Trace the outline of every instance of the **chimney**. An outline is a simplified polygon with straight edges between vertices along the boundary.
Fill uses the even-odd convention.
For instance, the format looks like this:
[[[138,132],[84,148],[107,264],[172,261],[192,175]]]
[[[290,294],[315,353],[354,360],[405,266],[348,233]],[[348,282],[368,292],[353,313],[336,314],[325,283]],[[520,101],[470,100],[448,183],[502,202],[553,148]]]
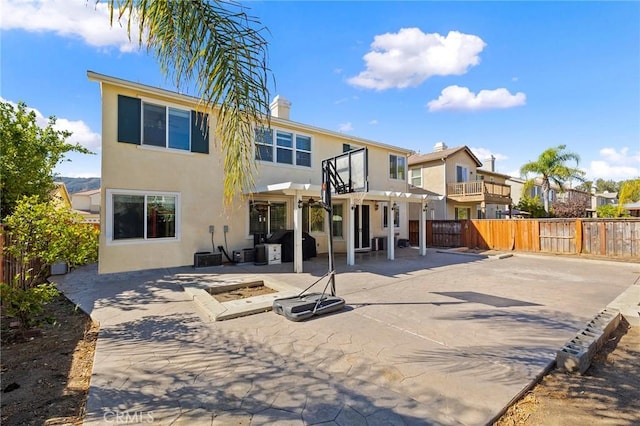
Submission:
[[[488,170],[492,171],[490,172],[495,172],[495,156],[491,155],[488,159],[486,159],[488,162]]]
[[[291,102],[284,98],[279,95],[278,94],[270,104],[270,108],[272,116],[278,118],[289,120],[290,118],[290,112]]]
[[[447,149],[447,145],[443,142],[438,142],[434,145],[433,150],[434,152],[438,152]]]

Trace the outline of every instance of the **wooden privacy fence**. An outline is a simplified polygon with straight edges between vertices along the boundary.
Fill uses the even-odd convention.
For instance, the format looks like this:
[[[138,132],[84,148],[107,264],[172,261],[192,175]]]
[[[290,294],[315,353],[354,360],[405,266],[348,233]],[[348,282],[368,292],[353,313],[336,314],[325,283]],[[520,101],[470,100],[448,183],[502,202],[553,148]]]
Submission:
[[[10,244],[11,240],[11,235],[5,231],[4,227],[0,224],[0,282],[8,284],[16,284],[21,287],[25,285],[26,273],[31,270],[36,269],[34,270],[40,269],[41,263],[39,259],[32,259],[26,262],[20,258],[15,258],[7,253],[4,249],[5,244]],[[17,279],[17,283],[13,283],[15,279]]]
[[[640,219],[480,219],[476,220],[444,221],[426,221],[426,242],[428,246],[441,247],[463,247],[487,249],[564,254],[589,254],[608,257],[640,259]],[[409,221],[409,238],[411,244],[418,245],[419,233],[419,221]]]

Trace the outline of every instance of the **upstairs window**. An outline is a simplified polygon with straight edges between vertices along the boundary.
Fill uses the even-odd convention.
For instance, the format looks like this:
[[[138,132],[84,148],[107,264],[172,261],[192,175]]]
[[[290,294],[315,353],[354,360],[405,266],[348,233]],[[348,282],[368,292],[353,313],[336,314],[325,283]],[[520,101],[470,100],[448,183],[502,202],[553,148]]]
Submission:
[[[143,102],[143,130],[142,141],[143,145],[148,145],[190,151],[190,126],[190,111],[186,110]]]
[[[402,156],[399,156],[391,154],[389,157],[389,175],[390,179],[401,180],[406,180],[406,158]]]
[[[255,147],[255,159],[266,162],[274,162],[280,164],[285,164],[304,167],[311,167],[311,156],[312,142],[311,137],[281,130],[276,130],[261,128],[256,130]]]
[[[412,186],[417,187],[422,187],[422,177],[421,168],[412,168],[414,169],[410,169],[410,182]]]
[[[456,166],[456,182],[468,182],[468,178],[469,172],[467,167],[461,166]]]
[[[118,113],[117,134],[118,142],[209,154],[209,140],[206,128],[208,124],[208,115],[191,110],[143,101],[139,99],[118,94]]]

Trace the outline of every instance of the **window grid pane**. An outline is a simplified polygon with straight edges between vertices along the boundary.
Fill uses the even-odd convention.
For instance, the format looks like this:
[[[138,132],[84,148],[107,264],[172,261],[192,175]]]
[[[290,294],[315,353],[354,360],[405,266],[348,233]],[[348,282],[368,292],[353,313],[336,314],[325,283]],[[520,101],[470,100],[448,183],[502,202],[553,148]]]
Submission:
[[[397,178],[397,157],[394,155],[390,155],[389,160],[389,174],[390,178],[395,179]]]
[[[299,150],[311,152],[311,138],[307,136],[296,135],[296,149]]]
[[[147,223],[146,238],[172,238],[176,236],[175,231],[176,225],[175,221],[176,215],[176,199],[172,196],[147,196]]]
[[[190,116],[190,111],[173,108],[169,108],[169,148],[185,150],[190,150],[190,131],[191,127]]]
[[[271,203],[269,211],[269,219],[270,229],[267,231],[270,233],[277,231],[286,229],[286,203]]]
[[[296,151],[296,165],[301,166],[311,167],[311,154],[306,152],[302,152],[298,151],[297,153]]]
[[[166,107],[147,103],[143,103],[143,144],[148,145],[162,147],[166,147]]]
[[[397,179],[401,180],[405,180],[405,169],[406,171],[405,164],[405,158],[403,157],[397,157],[398,170],[397,175]]]
[[[273,133],[271,129],[261,128],[255,128],[255,142],[256,146],[255,159],[257,160],[264,161],[273,162]]]
[[[277,161],[278,163],[287,164],[293,164],[293,151],[289,149],[285,148],[282,148],[278,147],[277,150]]]
[[[291,133],[282,132],[278,131],[277,133],[276,131],[277,146],[281,147],[292,148],[293,148],[293,134]]]
[[[119,195],[113,195],[113,240],[126,239],[135,239],[144,238],[144,196],[130,195]]]
[[[324,228],[325,218],[324,212],[325,212],[323,208],[318,206],[313,206],[310,210],[310,215],[309,219],[310,225],[310,232],[324,232]]]

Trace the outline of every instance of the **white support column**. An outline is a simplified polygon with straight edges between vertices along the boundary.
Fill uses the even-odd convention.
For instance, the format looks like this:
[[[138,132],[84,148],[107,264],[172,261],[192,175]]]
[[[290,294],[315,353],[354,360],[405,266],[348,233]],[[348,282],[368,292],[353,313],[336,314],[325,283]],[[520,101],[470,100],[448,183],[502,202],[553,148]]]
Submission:
[[[422,257],[426,255],[426,228],[427,208],[427,204],[423,201],[421,204],[420,212],[419,233],[419,253]]]
[[[355,205],[354,200],[350,197],[348,205],[348,210],[349,224],[346,238],[347,244],[347,265],[355,265],[355,244],[354,240],[355,230]]]
[[[388,233],[387,240],[387,258],[390,260],[394,260],[395,256],[395,232],[394,219],[395,213],[392,208],[393,208],[393,202],[390,198],[388,202],[387,215],[387,229]]]
[[[294,213],[293,217],[294,221],[294,273],[302,273],[303,271],[302,235],[302,205],[301,207],[302,198],[299,192],[296,192],[294,199]]]

